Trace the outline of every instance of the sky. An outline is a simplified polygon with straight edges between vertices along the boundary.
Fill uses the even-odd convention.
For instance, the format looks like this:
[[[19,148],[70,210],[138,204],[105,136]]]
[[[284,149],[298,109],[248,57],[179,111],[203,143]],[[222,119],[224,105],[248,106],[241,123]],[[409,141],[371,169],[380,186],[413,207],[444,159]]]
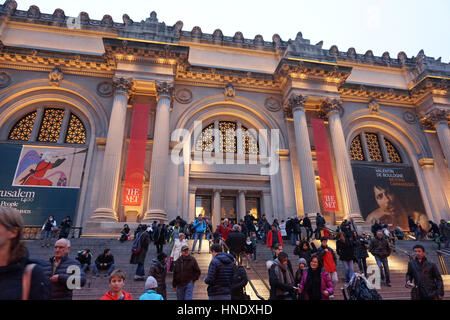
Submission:
[[[104,14],[110,14],[115,22],[122,22],[122,14],[127,13],[133,21],[139,22],[150,16],[150,12],[155,11],[160,22],[164,22],[168,25],[173,25],[179,20],[184,21],[183,31],[191,31],[194,26],[199,26],[203,32],[212,34],[215,29],[221,29],[225,36],[233,36],[237,31],[241,31],[245,38],[252,39],[260,33],[266,41],[272,41],[273,34],[278,33],[283,40],[295,39],[297,32],[301,31],[305,39],[310,39],[312,44],[324,40],[323,49],[328,49],[333,45],[337,45],[340,51],[346,52],[350,47],[354,47],[357,53],[363,54],[368,50],[372,50],[376,56],[380,56],[387,50],[394,59],[400,51],[404,51],[408,57],[416,56],[420,50],[424,49],[425,55],[436,58],[442,57],[443,62],[450,63],[450,1],[446,0],[318,0],[228,0],[224,1],[204,0],[181,1],[175,0],[75,0],[17,0],[19,10],[28,10],[30,5],[37,5],[42,13],[52,13],[59,7],[65,11],[66,16],[76,17],[82,11],[87,12],[91,19],[101,20]]]

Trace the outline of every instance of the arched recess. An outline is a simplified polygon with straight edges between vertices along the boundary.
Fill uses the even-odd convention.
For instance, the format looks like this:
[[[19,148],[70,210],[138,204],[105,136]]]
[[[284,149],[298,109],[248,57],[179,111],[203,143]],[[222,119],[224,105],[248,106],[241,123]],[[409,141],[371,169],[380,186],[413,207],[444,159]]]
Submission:
[[[58,87],[49,85],[48,79],[38,79],[20,83],[0,91],[0,141],[7,141],[9,133],[11,129],[22,116],[40,107],[52,107],[67,108],[81,120],[86,128],[87,140],[85,145],[88,149],[85,164],[82,183],[79,194],[77,211],[74,226],[81,226],[82,224],[85,205],[89,184],[88,182],[92,180],[90,176],[91,169],[93,165],[93,158],[96,153],[96,137],[105,137],[108,129],[108,115],[105,107],[97,97],[89,90],[77,84],[63,80]],[[64,146],[64,144],[55,144],[53,143],[49,146]]]
[[[351,114],[344,119],[343,124],[344,134],[346,138],[347,152],[349,152],[350,146],[354,137],[363,131],[381,133],[396,146],[402,157],[404,166],[412,167],[416,176],[426,213],[430,220],[437,220],[439,208],[437,208],[433,200],[433,196],[430,191],[429,184],[425,178],[424,172],[418,162],[419,159],[426,158],[430,158],[431,152],[422,135],[417,132],[414,127],[394,115],[384,111],[374,115],[367,110],[360,110]]]

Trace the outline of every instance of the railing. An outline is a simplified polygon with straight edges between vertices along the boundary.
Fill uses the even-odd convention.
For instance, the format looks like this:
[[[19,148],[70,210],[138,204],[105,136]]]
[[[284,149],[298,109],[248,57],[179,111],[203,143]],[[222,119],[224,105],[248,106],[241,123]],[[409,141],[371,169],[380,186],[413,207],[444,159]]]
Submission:
[[[414,256],[409,252],[400,248],[396,247],[395,245],[391,245],[392,248],[394,252],[399,252],[405,255],[407,255],[410,261],[414,259]]]
[[[445,255],[450,256],[450,253],[445,251],[437,250],[436,251],[441,268],[444,275],[448,275],[448,271],[447,270],[445,261],[443,255]]]
[[[22,235],[22,239],[25,240],[35,240],[42,239],[43,235],[42,227],[40,226],[33,226],[27,225],[29,226],[24,226]],[[82,233],[82,228],[80,227],[71,227],[70,229],[68,238],[80,238],[80,237]],[[60,230],[59,228],[56,230],[52,231],[52,238],[58,238],[59,236]]]

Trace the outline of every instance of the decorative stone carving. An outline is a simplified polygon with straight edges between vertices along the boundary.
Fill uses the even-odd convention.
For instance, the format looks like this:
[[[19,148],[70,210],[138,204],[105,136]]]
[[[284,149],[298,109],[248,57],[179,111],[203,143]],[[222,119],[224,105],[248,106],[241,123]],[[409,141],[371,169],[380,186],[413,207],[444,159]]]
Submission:
[[[182,104],[186,104],[190,103],[193,99],[193,95],[191,91],[192,90],[186,89],[188,88],[184,88],[175,91],[175,97],[176,101]]]
[[[264,40],[262,36],[263,35],[256,35],[253,41],[256,46],[263,46],[264,44]]]
[[[281,102],[276,99],[272,97],[270,97],[265,100],[265,106],[269,111],[276,112],[280,110],[281,108]]]
[[[49,84],[52,86],[59,86],[61,81],[63,80],[63,74],[60,68],[59,67],[55,67],[52,72],[49,73]]]
[[[387,51],[383,53],[382,56],[382,60],[385,62],[389,62],[390,60],[390,56],[389,51],[388,53]]]
[[[405,63],[407,60],[407,56],[405,52],[401,51],[400,53],[399,51],[397,58],[401,64],[405,64]]]
[[[371,100],[368,105],[369,110],[371,114],[377,114],[379,111],[379,106],[375,99],[371,99]]]
[[[66,17],[65,14],[65,13],[62,9],[58,8],[56,8],[52,16],[53,19],[60,22],[64,22]]]
[[[409,111],[405,111],[403,114],[403,118],[406,122],[410,124],[414,124],[417,123],[417,118],[415,114],[413,112]]]
[[[27,17],[29,18],[38,19],[40,17],[41,13],[39,7],[33,5],[31,6],[30,6],[27,13]]]
[[[288,106],[293,109],[298,108],[304,108],[304,105],[308,98],[307,96],[299,95],[292,95],[288,100]]]
[[[150,17],[146,19],[146,22],[155,23],[159,22],[158,21],[157,17],[157,13],[154,11],[153,10],[150,14]]]
[[[354,59],[356,58],[357,54],[355,48],[352,47],[348,49],[347,53],[347,57]]]
[[[173,27],[173,31],[175,36],[178,38],[180,37],[183,26],[183,22],[181,21],[177,21],[175,25]]]
[[[373,59],[374,57],[373,51],[372,50],[368,50],[365,54],[364,57],[367,59]]]
[[[102,97],[110,97],[113,95],[114,89],[113,85],[111,82],[107,81],[103,81],[97,85],[97,93]]]
[[[426,114],[420,119],[420,122],[423,128],[423,129],[427,129],[431,130],[435,129],[435,126],[440,122],[448,122],[450,119],[450,110],[441,109],[437,108]]]
[[[89,13],[83,12],[82,11],[79,15],[79,19],[80,23],[84,25],[88,25],[90,22],[90,18],[88,14]]]
[[[220,29],[216,29],[213,34],[213,40],[216,41],[223,41],[223,34],[221,30]]]
[[[17,7],[17,2],[14,0],[7,0],[3,5],[3,6],[9,14],[13,14],[16,11]]]
[[[124,26],[129,26],[133,24],[134,22],[129,16],[128,14],[124,14],[122,17],[123,23],[126,25]]]
[[[277,34],[274,34],[272,38],[272,39],[274,46],[274,47],[278,48],[282,46],[282,41],[281,37]]]
[[[239,32],[236,32],[233,38],[233,41],[241,43],[244,41],[244,37],[242,33],[243,32],[237,31]]]
[[[344,109],[342,106],[342,101],[338,99],[332,99],[326,98],[323,102],[320,109],[324,113],[327,118],[330,114],[335,113],[339,113],[340,117],[342,117],[344,113]]]
[[[0,72],[0,88],[4,88],[10,85],[11,81],[11,77],[10,76],[7,72],[2,72],[4,71]]]
[[[106,27],[112,27],[114,24],[112,17],[109,15],[104,15],[101,21],[101,26]]]
[[[338,47],[335,45],[333,45],[329,50],[329,54],[332,56],[337,56],[339,53]]]
[[[224,88],[224,92],[225,100],[227,101],[234,100],[235,96],[235,90],[232,84],[230,83]]]
[[[116,93],[123,94],[127,96],[130,94],[130,91],[132,87],[132,80],[131,78],[115,77],[112,80],[113,86],[115,89]]]
[[[171,99],[172,99],[173,95],[174,88],[173,83],[163,82],[156,82],[156,90],[158,94],[158,99],[162,97],[167,97]]]
[[[201,28],[197,26],[196,26],[192,29],[191,33],[192,37],[199,38],[201,38],[203,33],[202,32]]]

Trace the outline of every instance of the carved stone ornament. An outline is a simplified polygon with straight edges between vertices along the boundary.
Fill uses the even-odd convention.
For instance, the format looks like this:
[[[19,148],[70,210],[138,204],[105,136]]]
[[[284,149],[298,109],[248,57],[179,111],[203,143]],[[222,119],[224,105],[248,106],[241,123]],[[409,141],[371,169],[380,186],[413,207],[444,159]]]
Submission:
[[[112,81],[113,83],[113,85],[116,91],[116,93],[121,93],[127,95],[129,95],[130,91],[132,87],[132,79],[128,78],[122,78],[124,77],[118,78],[120,77],[114,77]]]
[[[377,102],[376,103],[375,99],[373,99],[369,102],[368,107],[371,114],[377,114],[379,111],[379,106]]]
[[[106,81],[99,83],[97,86],[97,92],[99,96],[104,97],[110,97],[113,95],[114,89],[113,85],[112,83],[108,81]]]
[[[406,122],[410,124],[414,124],[417,123],[417,118],[415,114],[413,112],[409,111],[405,111],[403,114],[403,118]]]
[[[49,73],[49,84],[52,86],[59,86],[61,81],[63,80],[63,74],[60,68],[59,67],[55,67],[52,72]]]
[[[4,88],[10,85],[11,81],[11,77],[10,76],[7,72],[2,72],[4,71],[0,72],[0,88]]]
[[[175,91],[175,97],[176,101],[182,104],[186,104],[190,103],[193,99],[193,95],[191,91],[192,90],[186,89],[188,88],[184,88]]]
[[[437,125],[441,122],[448,122],[450,119],[450,112],[449,110],[441,109],[434,109],[434,110],[424,115],[420,120],[421,126],[425,129],[434,129],[436,125]]]
[[[228,84],[224,89],[224,94],[226,102],[227,101],[234,100],[235,96],[235,90],[232,84]]]
[[[161,97],[166,97],[172,99],[173,95],[174,88],[173,83],[163,82],[156,82],[156,90],[158,94],[158,99]]]
[[[265,100],[265,106],[269,111],[276,112],[280,110],[281,108],[281,102],[276,99],[272,97],[270,97]]]
[[[328,118],[332,113],[338,112],[341,118],[342,117],[344,113],[344,109],[342,106],[342,101],[337,99],[331,99],[327,98],[322,104],[321,107],[322,112],[324,112]]]
[[[304,108],[304,105],[308,98],[307,96],[299,95],[293,95],[289,98],[288,102],[288,106],[293,110],[296,108]]]

